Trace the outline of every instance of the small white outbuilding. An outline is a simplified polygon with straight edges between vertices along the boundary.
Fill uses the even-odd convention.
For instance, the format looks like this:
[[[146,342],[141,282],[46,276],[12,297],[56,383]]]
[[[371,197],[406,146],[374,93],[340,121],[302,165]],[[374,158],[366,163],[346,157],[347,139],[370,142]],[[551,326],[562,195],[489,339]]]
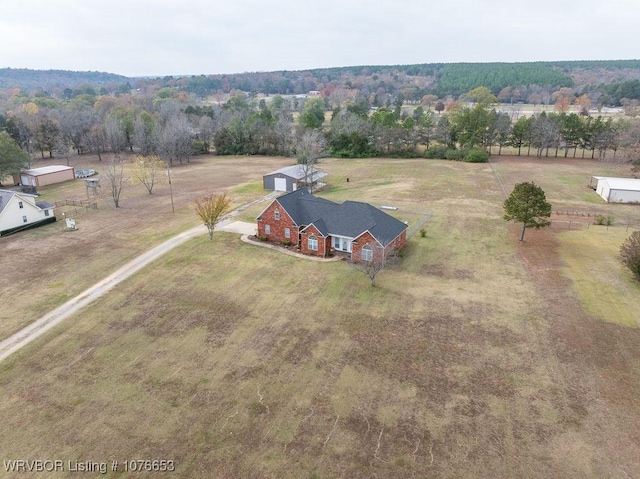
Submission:
[[[595,191],[606,201],[613,203],[640,203],[640,179],[603,177],[597,177],[593,176],[592,183],[596,181]]]

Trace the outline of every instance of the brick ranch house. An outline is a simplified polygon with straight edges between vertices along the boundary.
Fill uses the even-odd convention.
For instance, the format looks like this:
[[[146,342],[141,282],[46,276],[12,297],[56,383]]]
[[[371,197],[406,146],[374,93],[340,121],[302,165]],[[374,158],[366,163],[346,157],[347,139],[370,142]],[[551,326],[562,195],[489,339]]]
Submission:
[[[369,261],[380,258],[384,254],[403,247],[406,241],[406,224],[367,203],[348,201],[340,204],[314,196],[305,187],[276,198],[257,218],[258,235],[274,242],[290,241],[292,245],[297,245],[301,253],[324,257],[334,252],[345,254],[354,262]]]

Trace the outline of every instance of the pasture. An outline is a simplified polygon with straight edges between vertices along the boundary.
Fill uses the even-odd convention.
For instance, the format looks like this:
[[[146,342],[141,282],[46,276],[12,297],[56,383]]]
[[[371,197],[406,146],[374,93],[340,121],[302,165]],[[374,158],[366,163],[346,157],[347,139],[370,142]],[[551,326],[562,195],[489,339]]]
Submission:
[[[598,282],[621,281],[625,288],[612,287],[606,292],[622,313],[634,317],[640,309],[640,289],[612,259],[623,236],[622,229],[566,231],[554,228],[529,232],[521,245],[516,230],[502,221],[503,194],[489,165],[425,160],[322,160],[331,186],[320,195],[336,201],[351,199],[399,207],[394,215],[410,223],[432,209],[426,238],[410,238],[400,267],[381,272],[376,289],[347,263],[315,263],[240,242],[237,235],[217,232],[213,242],[202,236],[176,249],[22,351],[0,363],[0,448],[5,458],[109,461],[131,459],[175,460],[175,477],[329,478],[484,477],[628,477],[640,474],[640,332],[632,322],[612,320],[590,306],[590,297],[598,297]],[[90,219],[103,228],[90,240],[109,260],[91,256],[79,281],[89,285],[120,263],[197,221],[185,192],[175,216],[165,212],[166,194],[154,215],[142,207],[119,211],[105,207],[86,213],[79,227],[90,230]],[[554,205],[640,219],[638,208],[592,201],[583,189],[591,174],[604,174],[602,163],[501,158],[493,166],[508,190],[518,181],[536,181]],[[236,204],[261,195],[260,175],[286,163],[287,159],[214,158],[174,171],[185,178],[208,178],[206,187],[228,188]],[[39,293],[54,296],[44,285],[66,282],[74,270],[64,263],[70,248],[53,257],[45,278],[27,268],[27,301],[37,306]],[[9,256],[33,248],[59,247],[84,232],[62,233],[53,226],[10,238]],[[583,281],[589,272],[581,253],[608,271],[585,288]],[[4,295],[2,315],[9,319],[18,310]],[[131,194],[130,203],[155,204],[161,200]],[[252,219],[263,207],[255,206],[242,215]],[[122,218],[129,219],[129,231],[117,230]],[[132,477],[110,471],[105,477]]]
[[[226,191],[231,194],[234,207],[264,194],[261,185],[261,175],[291,163],[289,158],[262,158],[198,157],[192,163],[174,167],[171,171],[175,213],[171,209],[170,191],[166,181],[159,183],[151,196],[141,184],[129,183],[123,191],[120,208],[115,209],[104,175],[98,175],[102,183],[100,195],[95,199],[98,205],[96,210],[70,206],[56,207],[56,217],[61,218],[62,211],[77,220],[78,231],[65,232],[64,221],[2,238],[0,264],[3,273],[0,277],[0,340],[4,339],[110,274],[128,261],[175,235],[199,223],[192,206],[195,199],[208,193]],[[70,199],[79,200],[88,198],[83,180],[75,180],[41,188],[41,199],[52,203]],[[75,157],[72,166],[93,168],[99,172],[105,168],[94,156]],[[38,161],[36,166],[43,166],[56,161]]]

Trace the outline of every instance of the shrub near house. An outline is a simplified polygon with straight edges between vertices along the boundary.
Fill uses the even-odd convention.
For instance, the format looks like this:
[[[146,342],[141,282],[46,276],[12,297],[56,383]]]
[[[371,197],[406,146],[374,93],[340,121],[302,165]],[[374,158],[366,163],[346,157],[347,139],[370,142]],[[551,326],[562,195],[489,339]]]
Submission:
[[[371,261],[375,251],[389,251],[400,248],[405,245],[407,225],[367,203],[349,201],[339,204],[313,195],[305,189],[300,189],[275,199],[258,217],[258,236],[266,238],[270,241],[279,242],[290,241],[292,245],[297,245],[302,253],[324,257],[332,251],[345,253],[353,261]]]

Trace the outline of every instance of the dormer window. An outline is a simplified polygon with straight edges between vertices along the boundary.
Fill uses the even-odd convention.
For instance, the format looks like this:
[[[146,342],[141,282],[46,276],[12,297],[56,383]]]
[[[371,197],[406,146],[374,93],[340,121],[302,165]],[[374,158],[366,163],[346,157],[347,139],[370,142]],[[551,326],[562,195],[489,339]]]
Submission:
[[[276,220],[280,220],[280,213],[278,209],[276,209],[274,213],[274,219]]]

